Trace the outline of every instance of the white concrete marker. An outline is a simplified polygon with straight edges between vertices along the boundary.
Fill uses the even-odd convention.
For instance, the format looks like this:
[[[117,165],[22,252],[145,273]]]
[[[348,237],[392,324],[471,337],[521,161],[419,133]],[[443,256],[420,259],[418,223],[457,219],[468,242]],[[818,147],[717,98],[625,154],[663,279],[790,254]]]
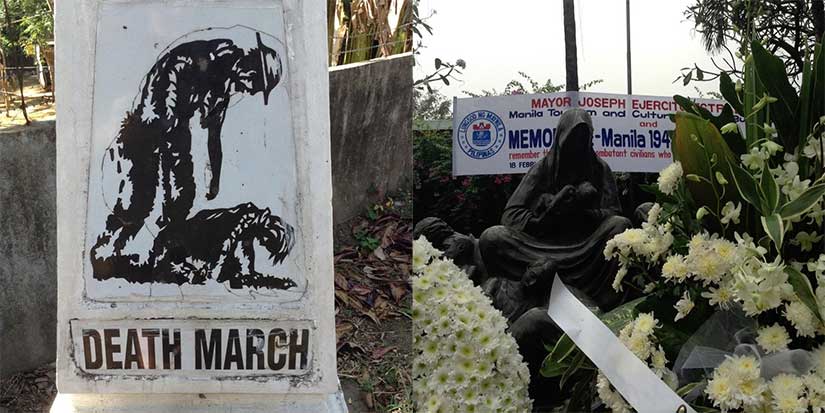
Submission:
[[[325,3],[294,0],[65,0],[56,3],[57,126],[58,298],[58,396],[52,412],[178,412],[213,411],[346,412],[336,376],[332,244],[332,226]]]

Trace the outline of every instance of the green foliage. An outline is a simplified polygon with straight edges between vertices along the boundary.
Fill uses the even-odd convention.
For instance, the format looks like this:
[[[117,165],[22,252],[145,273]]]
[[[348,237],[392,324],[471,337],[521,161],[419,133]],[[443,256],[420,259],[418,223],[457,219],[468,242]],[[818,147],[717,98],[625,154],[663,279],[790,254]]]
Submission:
[[[413,90],[414,97],[413,118],[416,120],[434,120],[449,119],[453,116],[451,110],[452,102],[447,97],[437,91],[433,90],[432,92],[426,93],[417,88]]]
[[[373,251],[377,249],[380,245],[380,240],[364,232],[357,232],[354,236],[359,246],[366,251]]]
[[[799,271],[791,267],[786,267],[785,271],[788,275],[788,281],[793,287],[795,293],[805,305],[817,318],[821,322],[825,323],[822,315],[819,310],[819,306],[811,284],[807,277]]]
[[[14,43],[29,55],[33,57],[35,46],[45,47],[48,42],[54,39],[53,5],[50,0],[7,0],[8,12],[7,17],[5,8],[0,8],[2,15],[0,22],[3,28],[3,49],[7,51]],[[11,21],[12,27],[6,27],[7,21]]]
[[[462,91],[466,94],[472,97],[508,95],[547,93],[553,93],[565,90],[563,85],[555,85],[549,78],[542,83],[535,80],[525,72],[519,71],[518,74],[520,78],[514,79],[507,83],[507,84],[502,92],[497,91],[496,89],[484,90],[480,92]],[[580,90],[585,90],[603,82],[600,78],[580,85]]]
[[[809,166],[810,160],[800,154],[809,140],[819,137],[825,129],[819,120],[825,113],[825,67],[820,45],[816,45],[803,70],[799,93],[794,89],[781,59],[770,52],[758,42],[752,42],[745,64],[743,88],[737,88],[726,74],[720,77],[720,91],[728,102],[723,113],[735,110],[744,120],[746,133],[743,141],[737,128],[720,127],[730,132],[723,140],[719,139],[719,124],[731,119],[713,116],[680,97],[675,98],[690,115],[676,114],[676,137],[673,148],[676,159],[680,160],[686,173],[698,176],[698,182],[688,182],[691,194],[699,205],[709,206],[711,211],[718,214],[722,201],[743,202],[750,205],[745,221],[757,224],[744,229],[755,235],[764,234],[772,240],[778,251],[782,249],[788,232],[795,228],[799,230],[804,224],[790,225],[790,221],[813,208],[825,193],[825,186],[821,182],[824,170],[821,161]],[[782,166],[782,152],[797,155],[800,179],[811,179],[813,184],[792,201],[779,187],[771,170]],[[738,157],[751,151],[765,151],[766,145],[778,146],[781,150],[766,160],[763,169],[751,170],[739,163]],[[733,185],[733,190],[725,187],[720,191],[713,175],[720,171]],[[724,146],[734,147],[744,142],[743,151],[734,150],[732,158]]]
[[[700,177],[698,181],[688,180],[688,187],[698,207],[706,206],[715,211],[720,210],[723,203],[729,199],[729,194],[733,192],[733,184],[729,182],[723,186],[716,177],[716,171],[727,176],[730,164],[734,161],[734,155],[714,124],[710,121],[688,112],[678,112],[675,116],[676,130],[672,148],[675,159],[681,162],[685,175],[694,175]]]
[[[711,59],[715,70],[704,70],[695,65],[691,68],[683,68],[682,73],[678,79],[688,82],[694,79],[701,81],[713,80],[726,72],[732,77],[741,78],[745,70],[738,65],[737,57],[749,54],[752,40],[760,40],[767,50],[779,58],[788,74],[787,79],[794,83],[802,72],[806,54],[823,35],[825,28],[825,9],[821,0],[779,1],[773,0],[693,0],[684,13],[687,19],[694,22],[695,28],[706,50],[712,54]]]
[[[414,221],[430,216],[441,217],[457,231],[478,236],[484,229],[498,224],[507,201],[520,181],[522,175],[463,176],[452,177],[452,153],[451,136],[449,131],[415,131],[413,140],[414,184],[415,202]]]

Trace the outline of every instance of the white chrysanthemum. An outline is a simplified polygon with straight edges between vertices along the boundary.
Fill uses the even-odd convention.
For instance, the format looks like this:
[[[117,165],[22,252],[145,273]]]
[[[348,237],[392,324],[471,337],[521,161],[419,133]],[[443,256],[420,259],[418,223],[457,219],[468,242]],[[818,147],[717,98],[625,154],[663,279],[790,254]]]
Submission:
[[[688,274],[688,267],[683,256],[676,254],[668,257],[662,267],[662,276],[670,280],[681,282],[687,278]]]
[[[814,374],[809,374],[802,377],[806,387],[806,393],[810,407],[812,408],[813,412],[822,412],[825,408],[825,379],[821,376]]]
[[[788,345],[790,344],[791,340],[785,328],[775,322],[773,325],[767,327],[759,328],[756,340],[757,344],[764,349],[767,353],[771,353],[788,350]]]
[[[654,318],[652,313],[640,313],[637,317],[634,323],[629,324],[633,326],[633,333],[648,336],[654,332],[654,329],[659,327],[658,321]]]
[[[416,273],[422,271],[425,265],[433,258],[439,257],[443,254],[435,248],[433,246],[425,237],[420,237],[413,242],[413,258],[412,256],[413,269]]]
[[[683,174],[683,169],[681,163],[677,161],[667,167],[660,172],[657,183],[660,191],[671,196],[675,191],[676,187]]]
[[[466,274],[449,260],[439,258],[442,254],[422,237],[414,243],[414,255],[419,257],[418,265],[414,265],[412,319],[413,323],[413,342],[416,358],[413,369],[415,400],[419,401],[419,408],[426,411],[451,412],[458,411],[523,412],[530,411],[532,403],[528,396],[529,373],[513,337],[506,333],[507,322],[479,287],[475,286]]]
[[[695,305],[693,301],[691,300],[689,292],[685,291],[682,296],[673,307],[678,311],[673,321],[678,321],[686,316],[691,312]]]
[[[666,368],[667,361],[663,349],[655,345],[655,329],[659,327],[659,322],[654,317],[652,313],[641,313],[632,321],[626,325],[620,330],[618,338],[629,350],[641,360],[649,365],[656,374],[670,384],[676,385],[675,374]],[[625,412],[629,413],[633,411],[620,394],[614,390],[606,377],[600,371],[597,377],[597,393],[602,402],[614,412]]]
[[[709,381],[705,390],[706,393],[716,406],[725,411],[739,408],[742,403],[735,398],[735,383],[733,377],[726,375],[714,375],[714,377]]]
[[[722,283],[717,287],[710,286],[707,291],[701,293],[701,296],[707,299],[710,305],[719,307],[722,309],[728,309],[733,299],[733,292],[730,286],[726,283]]]
[[[812,368],[813,372],[820,376],[821,379],[825,380],[825,343],[817,348],[811,351],[812,363]]]
[[[624,277],[628,272],[628,268],[632,262],[657,262],[670,248],[674,240],[669,222],[658,226],[645,221],[641,227],[629,229],[615,236],[607,242],[603,252],[606,259],[617,259],[619,263],[619,268],[612,285],[617,291],[621,291],[621,284]]]
[[[629,405],[618,392],[614,391],[607,378],[600,372],[597,377],[597,381],[596,385],[597,389],[597,393],[601,401],[614,413],[631,413],[633,411]]]
[[[731,222],[738,224],[742,206],[740,203],[735,204],[729,200],[723,207],[721,212],[722,216],[720,220],[722,224],[727,224]]]
[[[661,205],[655,202],[648,212],[647,219],[647,223],[651,225],[655,225],[657,223],[662,211]]]
[[[797,336],[804,337],[813,337],[816,333],[815,316],[801,301],[794,301],[786,304],[783,314],[788,321],[790,321],[796,330]]]
[[[708,383],[705,391],[715,405],[724,411],[741,408],[749,409],[760,406],[764,401],[764,393],[768,386],[760,376],[760,363],[752,356],[730,356],[717,367]]]
[[[779,374],[772,379],[768,386],[771,393],[772,401],[772,405],[777,412],[786,413],[808,413],[808,401],[802,396],[805,388],[804,382],[801,377],[788,374]]]

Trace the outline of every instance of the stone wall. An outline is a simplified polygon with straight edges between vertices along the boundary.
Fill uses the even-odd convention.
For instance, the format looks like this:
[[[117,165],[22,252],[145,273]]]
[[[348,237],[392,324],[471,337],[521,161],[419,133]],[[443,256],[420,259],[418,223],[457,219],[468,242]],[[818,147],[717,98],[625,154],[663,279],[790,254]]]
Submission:
[[[330,103],[333,185],[333,220],[337,225],[361,213],[373,203],[382,201],[386,194],[412,184],[412,72],[414,59],[411,53],[330,69]]]
[[[0,377],[47,363],[55,359],[57,291],[56,266],[55,130],[55,122],[39,122],[34,125],[0,131]]]

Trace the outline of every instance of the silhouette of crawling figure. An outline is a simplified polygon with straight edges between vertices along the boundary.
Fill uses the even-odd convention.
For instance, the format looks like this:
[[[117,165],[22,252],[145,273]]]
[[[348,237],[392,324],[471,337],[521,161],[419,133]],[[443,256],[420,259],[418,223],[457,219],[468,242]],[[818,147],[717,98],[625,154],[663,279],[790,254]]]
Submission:
[[[190,121],[197,113],[201,127],[208,130],[207,145],[210,177],[205,199],[212,200],[219,194],[222,157],[221,132],[231,95],[239,94],[254,95],[261,93],[266,106],[270,92],[279,84],[282,73],[281,61],[276,51],[263,44],[260,33],[256,32],[257,46],[246,50],[237,46],[229,39],[198,40],[180,44],[159,58],[146,76],[132,111],[127,113],[116,139],[106,152],[104,162],[112,163],[120,177],[117,199],[106,221],[106,227],[90,251],[94,279],[120,278],[138,283],[204,284],[208,278],[227,283],[234,289],[246,287],[277,289],[286,289],[297,286],[293,279],[276,277],[256,271],[256,247],[266,250],[273,266],[282,263],[294,245],[294,229],[268,210],[247,202],[232,208],[200,210],[189,219],[196,193],[193,165]],[[151,245],[140,245],[135,239],[153,213],[159,215],[155,222],[159,229]],[[154,203],[159,192],[162,199],[159,211]]]

